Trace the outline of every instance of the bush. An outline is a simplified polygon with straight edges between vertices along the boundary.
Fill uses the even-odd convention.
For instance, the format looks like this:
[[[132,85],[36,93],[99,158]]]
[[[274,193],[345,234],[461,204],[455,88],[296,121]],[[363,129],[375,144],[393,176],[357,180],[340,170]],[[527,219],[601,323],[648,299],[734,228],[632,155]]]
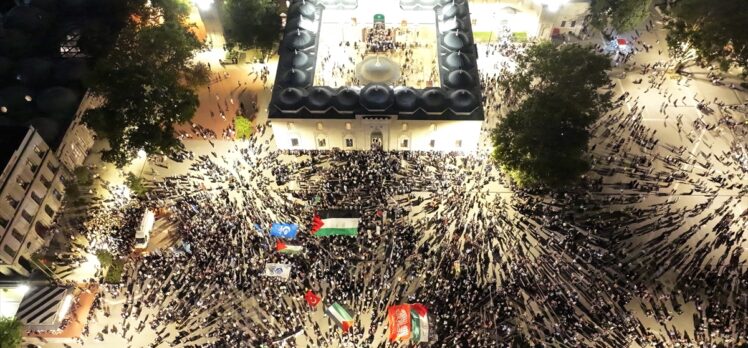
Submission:
[[[22,341],[23,329],[23,325],[16,319],[12,317],[0,317],[0,347],[16,348],[21,346]]]
[[[111,264],[104,278],[104,283],[114,284],[119,284],[122,280],[122,275],[124,270],[125,260],[121,259],[115,259]]]
[[[74,172],[77,184],[80,186],[89,186],[93,184],[93,176],[89,169],[84,166],[82,166],[75,169]]]
[[[96,250],[96,255],[99,261],[102,268],[102,269],[106,269],[112,265],[114,259],[113,255],[109,252],[105,250]]]
[[[126,178],[125,183],[130,190],[133,195],[138,197],[142,197],[148,192],[148,188],[146,187],[142,178],[136,176],[132,173],[128,173]]]
[[[236,115],[234,122],[236,135],[235,133],[235,139],[248,139],[251,135],[253,130],[252,123],[247,117],[241,115]]]

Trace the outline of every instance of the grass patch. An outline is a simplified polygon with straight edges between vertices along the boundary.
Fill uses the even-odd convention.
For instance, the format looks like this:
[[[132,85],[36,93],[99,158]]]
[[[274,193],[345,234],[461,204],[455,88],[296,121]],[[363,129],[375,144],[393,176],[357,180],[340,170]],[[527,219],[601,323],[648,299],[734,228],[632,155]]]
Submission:
[[[143,197],[148,191],[148,187],[145,186],[145,181],[141,177],[137,176],[132,173],[128,173],[125,182],[126,185],[130,190],[133,195],[139,197]]]
[[[512,35],[512,40],[516,42],[527,42],[528,40],[528,36],[526,32],[513,32]]]
[[[96,252],[96,256],[99,261],[102,268],[105,269],[109,267],[113,264],[114,259],[113,255],[109,252],[105,250],[99,250]]]
[[[247,139],[252,135],[253,129],[252,121],[246,117],[241,115],[237,115],[234,120],[234,124],[236,133],[235,135],[235,139]]]
[[[113,260],[106,273],[104,280],[105,283],[113,284],[117,284],[121,283],[124,270],[125,260],[123,259],[117,259]]]
[[[476,42],[485,43],[489,43],[491,39],[495,37],[492,32],[488,31],[490,32],[473,32],[474,39]]]

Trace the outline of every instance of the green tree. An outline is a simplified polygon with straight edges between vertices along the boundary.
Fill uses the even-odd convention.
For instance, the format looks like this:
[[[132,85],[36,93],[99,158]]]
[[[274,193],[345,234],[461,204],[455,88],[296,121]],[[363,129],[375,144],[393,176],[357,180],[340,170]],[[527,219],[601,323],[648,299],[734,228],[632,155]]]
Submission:
[[[224,10],[224,23],[226,27],[225,34],[228,46],[233,47],[238,47],[242,49],[252,49],[257,48],[267,53],[273,50],[280,37],[282,31],[280,15],[281,11],[278,0],[226,0]]]
[[[143,197],[148,192],[148,188],[145,184],[144,180],[140,177],[137,176],[132,173],[128,173],[125,179],[125,183],[132,193],[134,195],[138,197]]]
[[[507,114],[506,118],[492,132],[493,151],[492,158],[521,186],[547,186],[557,188],[574,182],[590,168],[584,157],[590,137],[588,127],[611,107],[610,93],[598,93],[599,89],[610,82],[606,71],[611,66],[608,59],[580,46],[572,45],[557,47],[545,42],[532,48],[518,59],[518,71],[501,83],[512,90],[514,97],[522,101],[518,107]]]
[[[23,324],[16,319],[12,317],[0,317],[0,347],[16,348],[21,346],[22,341],[23,329]]]
[[[649,15],[653,4],[653,0],[592,0],[590,7],[591,20],[590,23],[595,27],[602,30],[609,26],[620,32],[625,32],[633,30],[643,22]]]
[[[185,7],[178,5],[178,0],[153,1],[153,7],[146,7],[136,14],[121,31],[117,42],[105,58],[98,61],[88,83],[91,92],[103,98],[104,102],[100,107],[88,110],[84,116],[84,122],[100,135],[108,139],[110,148],[102,152],[102,159],[121,167],[130,162],[141,148],[149,154],[172,154],[182,148],[181,142],[174,135],[174,124],[184,123],[190,120],[198,106],[198,99],[194,89],[195,71],[201,70],[192,61],[195,51],[202,48],[202,44],[184,23],[187,13]]]
[[[748,67],[748,31],[743,26],[748,20],[748,2],[744,0],[723,0],[718,3],[707,0],[679,0],[672,9],[672,19],[668,21],[667,26],[669,30],[667,41],[669,46],[675,55],[683,58],[692,48],[699,62],[704,63],[717,62],[724,70],[732,64],[736,64],[742,67]]]

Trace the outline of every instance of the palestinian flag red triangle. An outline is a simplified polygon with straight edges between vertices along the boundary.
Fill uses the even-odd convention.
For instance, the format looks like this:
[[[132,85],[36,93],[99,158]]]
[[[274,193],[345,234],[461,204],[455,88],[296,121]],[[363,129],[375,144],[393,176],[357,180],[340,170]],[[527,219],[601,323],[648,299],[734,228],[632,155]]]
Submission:
[[[311,233],[314,234],[318,231],[324,226],[324,222],[323,221],[320,217],[319,215],[315,214],[313,218],[311,229]]]

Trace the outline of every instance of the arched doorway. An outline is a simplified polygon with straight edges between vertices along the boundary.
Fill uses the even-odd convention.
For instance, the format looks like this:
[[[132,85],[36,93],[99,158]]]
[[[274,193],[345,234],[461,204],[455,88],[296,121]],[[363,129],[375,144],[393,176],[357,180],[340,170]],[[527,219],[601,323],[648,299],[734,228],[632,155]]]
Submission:
[[[371,133],[371,149],[374,150],[378,150],[382,149],[383,143],[383,133],[380,131],[375,131]]]

